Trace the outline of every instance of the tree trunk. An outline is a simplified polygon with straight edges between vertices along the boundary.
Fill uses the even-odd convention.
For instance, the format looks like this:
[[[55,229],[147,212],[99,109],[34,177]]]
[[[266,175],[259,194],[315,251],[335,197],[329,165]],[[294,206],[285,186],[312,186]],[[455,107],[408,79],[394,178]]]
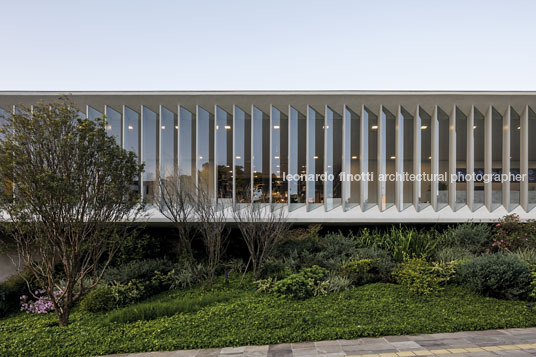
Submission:
[[[69,319],[70,311],[68,310],[64,310],[66,311],[60,312],[58,314],[59,322],[59,326],[62,327],[66,327],[69,323]]]

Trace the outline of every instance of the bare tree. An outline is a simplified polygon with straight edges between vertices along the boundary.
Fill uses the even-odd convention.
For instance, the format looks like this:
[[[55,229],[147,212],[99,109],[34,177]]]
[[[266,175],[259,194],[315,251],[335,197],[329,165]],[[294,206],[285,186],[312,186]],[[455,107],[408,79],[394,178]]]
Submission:
[[[291,225],[288,221],[286,211],[282,208],[272,208],[270,204],[256,203],[245,203],[247,204],[236,205],[233,210],[235,220],[241,233],[250,255],[248,263],[252,265],[253,274],[257,276],[258,270],[267,255],[271,253],[275,246],[286,238]]]
[[[192,257],[192,241],[195,235],[193,220],[195,213],[195,202],[193,192],[195,188],[190,179],[183,176],[175,175],[170,177],[160,179],[159,184],[159,190],[160,196],[155,199],[155,204],[161,213],[172,222],[177,230],[179,238],[179,250],[190,258]]]
[[[222,257],[225,252],[228,238],[230,232],[228,224],[226,220],[226,211],[230,208],[223,201],[219,202],[214,199],[204,185],[200,184],[196,189],[197,195],[196,199],[195,210],[197,225],[197,230],[202,241],[207,255],[207,265],[208,275],[207,284],[210,288],[214,279],[216,271],[219,266]]]
[[[93,121],[80,118],[79,111],[66,101],[48,104],[39,103],[31,109],[23,106],[18,107],[19,111],[6,117],[4,125],[0,130],[0,177],[12,183],[0,189],[0,207],[5,213],[3,224],[15,241],[20,257],[51,301],[58,316],[60,326],[66,326],[69,322],[70,311],[74,303],[98,283],[119,245],[125,225],[119,223],[131,222],[140,212],[139,193],[133,191],[131,187],[143,170],[143,165],[139,165],[134,154],[123,149],[106,133],[104,120]]]

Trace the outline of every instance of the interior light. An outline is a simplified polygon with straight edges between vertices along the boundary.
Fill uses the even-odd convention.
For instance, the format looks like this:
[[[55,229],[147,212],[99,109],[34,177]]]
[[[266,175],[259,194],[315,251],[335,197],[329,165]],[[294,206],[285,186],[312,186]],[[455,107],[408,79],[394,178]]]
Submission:
[[[231,126],[229,125],[225,125],[225,129],[228,130],[232,129],[231,128]]]
[[[391,156],[390,159],[396,159],[396,156]]]
[[[273,129],[280,129],[280,126],[279,125],[275,125],[274,124]]]
[[[238,159],[241,159],[241,156],[237,156],[234,158]]]
[[[377,125],[373,125],[372,127],[371,125],[371,129],[375,130],[379,128],[378,127]]]
[[[426,125],[422,125],[421,128],[421,130],[424,130],[428,128],[428,126]]]
[[[520,130],[521,127],[519,126],[518,125],[517,130]]]
[[[274,159],[280,159],[280,157],[278,156],[274,156]]]
[[[318,159],[319,157],[318,156],[314,156],[314,159]]]
[[[473,129],[477,129],[477,126],[475,125],[474,124]]]
[[[128,125],[128,129],[131,130],[133,130],[134,129],[132,125]]]
[[[353,159],[357,159],[359,157],[355,156],[350,157]]]
[[[163,124],[161,127],[162,130],[165,130],[166,128]]]

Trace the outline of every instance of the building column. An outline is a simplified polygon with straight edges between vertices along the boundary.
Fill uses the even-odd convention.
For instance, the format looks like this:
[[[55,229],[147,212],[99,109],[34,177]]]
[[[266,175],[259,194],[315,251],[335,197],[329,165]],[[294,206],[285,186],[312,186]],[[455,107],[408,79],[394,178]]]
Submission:
[[[431,146],[432,144],[431,153],[431,173],[433,180],[431,183],[431,205],[436,212],[438,209],[438,185],[439,163],[439,133],[438,110],[438,106],[435,104],[434,108],[431,121]]]
[[[368,150],[369,124],[368,115],[364,105],[361,106],[360,137],[360,156],[359,156],[361,172],[362,175],[367,175],[368,171],[368,157],[369,159]],[[362,179],[360,182],[360,204],[362,212],[367,209],[368,191],[368,176],[367,179]]]
[[[492,171],[492,148],[493,136],[492,129],[492,121],[493,109],[491,105],[490,105],[487,112],[485,117],[484,134],[484,171],[486,176],[491,177]],[[493,209],[492,204],[492,182],[490,181],[488,182],[484,182],[484,191],[485,205],[490,213]]]
[[[529,144],[528,146],[529,140],[528,136],[529,128],[528,129],[529,121],[529,109],[528,105],[526,105],[521,116],[520,123],[520,173],[523,178],[520,183],[520,202],[523,209],[524,209],[527,213],[529,209],[528,204],[528,186],[529,183],[528,178],[528,163],[529,155],[528,157]]]
[[[474,182],[473,178],[474,170],[474,105],[471,105],[470,113],[467,119],[467,152],[466,173],[472,176],[470,181],[466,181],[467,205],[471,211],[473,211],[474,205]]]
[[[456,210],[456,180],[453,180],[452,174],[457,175],[456,164],[456,139],[456,114],[457,110],[456,105],[453,105],[452,111],[449,120],[449,170],[448,193],[448,197],[449,205],[454,213]]]
[[[396,174],[403,177],[404,149],[404,141],[403,137],[404,129],[404,118],[401,111],[401,107],[399,104],[397,112],[395,127],[395,153],[396,157],[395,162],[395,166]],[[404,180],[395,180],[395,204],[399,212],[403,210],[403,188]]]
[[[502,156],[502,173],[510,175],[510,165],[511,149],[510,141],[511,135],[511,108],[509,104],[503,117],[503,126],[502,135],[503,139]],[[511,209],[510,190],[510,183],[509,179],[502,182],[502,204],[508,213]]]

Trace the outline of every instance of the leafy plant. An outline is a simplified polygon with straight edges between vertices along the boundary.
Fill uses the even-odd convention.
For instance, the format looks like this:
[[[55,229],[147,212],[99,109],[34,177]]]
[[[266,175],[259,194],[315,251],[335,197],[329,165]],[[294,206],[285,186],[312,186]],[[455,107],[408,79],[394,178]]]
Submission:
[[[423,258],[427,259],[433,256],[438,243],[437,236],[437,231],[431,229],[425,230],[418,230],[413,227],[392,227],[384,243],[385,246],[379,248],[385,248],[391,252],[395,262],[401,262],[409,258]]]
[[[117,307],[117,302],[112,287],[107,285],[103,285],[98,287],[90,292],[80,300],[80,308],[82,311],[93,312],[102,312],[111,310]]]
[[[341,270],[342,274],[350,280],[352,284],[356,285],[360,285],[365,284],[373,280],[374,276],[371,272],[374,266],[375,261],[371,259],[353,259],[342,265]]]
[[[495,225],[491,245],[488,250],[494,252],[514,251],[519,249],[536,247],[536,224],[534,220],[529,220],[525,222],[521,222],[518,215],[514,214],[510,214],[505,216]]]
[[[433,264],[428,262],[423,258],[412,258],[400,264],[400,265],[393,273],[395,281],[404,286],[412,293],[419,295],[431,295],[441,291],[441,284],[447,281],[448,277],[444,276]]]
[[[492,230],[489,224],[466,223],[462,223],[451,227],[444,231],[439,237],[440,245],[445,248],[443,249],[450,248],[456,251],[461,252],[465,250],[473,254],[478,254],[484,252],[487,247],[489,246],[492,234]]]
[[[328,290],[329,284],[326,280],[328,273],[326,269],[318,266],[314,266],[310,268],[305,268],[300,271],[300,273],[290,275],[284,279],[277,281],[274,285],[272,289],[273,292],[282,296],[291,297],[297,299],[304,299],[313,296],[326,294]]]
[[[527,264],[521,261],[515,255],[508,255],[497,253],[476,257],[460,264],[457,268],[457,280],[471,289],[484,295],[507,299],[521,299],[526,298],[530,291],[530,286],[532,281],[530,269]]]
[[[438,262],[445,263],[466,259],[475,256],[468,249],[458,246],[448,246],[440,249],[435,253],[435,258]]]
[[[157,270],[159,273],[167,273],[171,271],[173,267],[172,263],[168,259],[156,258],[155,259],[133,260],[116,267],[111,267],[104,272],[103,279],[104,281],[111,282],[115,281],[123,284],[135,279],[140,280],[150,280]]]
[[[170,272],[171,289],[190,287],[198,283],[200,283],[206,279],[207,274],[207,270],[205,266],[201,263],[186,262],[179,264]]]

